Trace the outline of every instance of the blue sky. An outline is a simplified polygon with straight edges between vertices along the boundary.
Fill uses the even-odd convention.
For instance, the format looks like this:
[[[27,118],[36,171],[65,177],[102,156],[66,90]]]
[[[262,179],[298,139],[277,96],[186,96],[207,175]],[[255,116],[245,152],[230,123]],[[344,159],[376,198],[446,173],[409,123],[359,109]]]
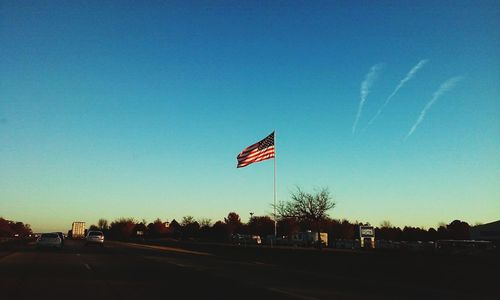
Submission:
[[[219,220],[234,210],[246,221],[251,211],[258,215],[270,213],[273,199],[273,164],[271,160],[236,170],[236,154],[276,129],[278,199],[287,201],[296,184],[307,190],[328,186],[337,203],[330,216],[377,223],[389,219],[394,225],[431,226],[461,218],[469,223],[496,221],[500,215],[500,71],[500,4],[496,1],[341,2],[279,1],[196,1],[162,2],[90,1],[75,3],[52,1],[1,1],[0,14],[0,217],[28,222],[36,231],[67,230],[76,219],[95,224],[100,217],[111,220],[120,217],[179,219],[186,215]],[[402,85],[375,121],[366,126],[402,80],[422,60],[429,60]],[[361,88],[367,77],[370,83],[360,112]],[[443,89],[445,82],[459,75],[459,80]],[[424,116],[412,134],[408,134],[423,112]],[[379,66],[370,78],[370,68]],[[353,126],[360,111],[354,134]]]

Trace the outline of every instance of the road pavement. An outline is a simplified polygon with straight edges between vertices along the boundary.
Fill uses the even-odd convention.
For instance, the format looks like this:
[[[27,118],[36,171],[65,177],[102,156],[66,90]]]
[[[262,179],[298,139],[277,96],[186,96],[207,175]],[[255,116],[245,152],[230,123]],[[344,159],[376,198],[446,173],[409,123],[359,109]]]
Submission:
[[[497,299],[493,289],[478,291],[468,288],[458,289],[453,285],[431,286],[410,280],[404,280],[405,274],[386,275],[387,272],[365,271],[354,262],[360,260],[354,255],[345,255],[339,258],[339,267],[343,261],[342,269],[331,268],[297,267],[293,263],[275,262],[264,257],[222,255],[216,251],[191,250],[175,247],[156,246],[106,241],[105,247],[85,246],[82,241],[67,240],[64,250],[36,250],[33,244],[7,252],[0,252],[0,291],[3,299],[53,298],[90,299],[147,299],[152,297],[162,299],[172,298],[195,299],[333,299]],[[355,270],[343,272],[350,264]],[[299,254],[295,259],[302,259]]]

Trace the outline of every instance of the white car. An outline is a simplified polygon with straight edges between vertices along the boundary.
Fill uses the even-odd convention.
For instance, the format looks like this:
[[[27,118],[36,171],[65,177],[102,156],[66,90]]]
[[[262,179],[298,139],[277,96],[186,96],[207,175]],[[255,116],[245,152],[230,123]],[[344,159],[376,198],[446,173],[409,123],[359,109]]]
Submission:
[[[104,234],[101,232],[103,231],[89,231],[86,237],[86,241],[85,245],[94,244],[96,244],[102,247],[104,246]]]
[[[38,239],[36,244],[37,248],[56,248],[60,249],[63,247],[63,243],[61,238],[60,237],[57,233],[42,233]]]

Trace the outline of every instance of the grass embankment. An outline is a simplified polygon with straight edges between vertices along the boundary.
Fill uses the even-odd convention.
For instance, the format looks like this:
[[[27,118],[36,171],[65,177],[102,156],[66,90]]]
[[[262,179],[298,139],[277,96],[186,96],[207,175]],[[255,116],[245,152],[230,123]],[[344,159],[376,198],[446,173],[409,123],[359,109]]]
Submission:
[[[21,249],[25,249],[28,244],[32,241],[32,239],[26,238],[0,238],[0,258],[1,258]]]
[[[28,238],[0,238],[0,250],[7,250],[14,249],[25,246],[26,245],[32,240]]]
[[[281,268],[306,272],[323,276],[331,276],[333,281],[337,276],[352,278],[357,278],[395,284],[413,284],[417,282],[427,287],[446,287],[457,290],[466,290],[471,292],[480,287],[488,286],[492,288],[496,285],[494,277],[490,275],[500,270],[500,257],[497,252],[480,255],[451,254],[427,252],[393,251],[373,251],[325,249],[321,250],[313,248],[276,247],[249,245],[236,245],[217,243],[209,243],[186,241],[179,241],[168,239],[151,239],[149,240],[134,240],[129,242],[143,244],[179,248],[194,251],[210,253],[219,258],[252,263],[274,265]]]

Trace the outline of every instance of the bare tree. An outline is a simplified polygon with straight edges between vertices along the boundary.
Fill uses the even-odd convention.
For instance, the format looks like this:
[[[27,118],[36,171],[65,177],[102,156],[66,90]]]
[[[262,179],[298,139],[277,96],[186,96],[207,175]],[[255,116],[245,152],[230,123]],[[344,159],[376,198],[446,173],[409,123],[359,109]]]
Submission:
[[[189,216],[184,216],[181,221],[181,226],[185,226],[191,224],[195,222],[195,218],[192,216],[191,216],[187,215]]]
[[[200,227],[210,227],[212,224],[212,220],[209,218],[201,218],[201,220],[200,218],[198,222],[200,225]]]
[[[108,223],[109,222],[105,219],[102,218],[98,220],[98,224],[97,227],[102,231],[106,231],[108,228],[109,227]]]
[[[197,222],[193,216],[184,216],[181,222],[183,238],[192,238],[198,236],[199,231],[200,227],[199,223]]]
[[[390,221],[386,220],[383,220],[380,224],[380,228],[391,228],[393,227]]]
[[[321,222],[328,217],[327,211],[335,207],[336,203],[333,201],[328,188],[321,188],[313,194],[305,192],[298,187],[296,191],[291,193],[291,201],[287,202],[280,201],[276,206],[277,215],[283,218],[296,218],[302,220],[306,220],[316,225],[319,246],[321,247],[321,237],[320,232]]]

